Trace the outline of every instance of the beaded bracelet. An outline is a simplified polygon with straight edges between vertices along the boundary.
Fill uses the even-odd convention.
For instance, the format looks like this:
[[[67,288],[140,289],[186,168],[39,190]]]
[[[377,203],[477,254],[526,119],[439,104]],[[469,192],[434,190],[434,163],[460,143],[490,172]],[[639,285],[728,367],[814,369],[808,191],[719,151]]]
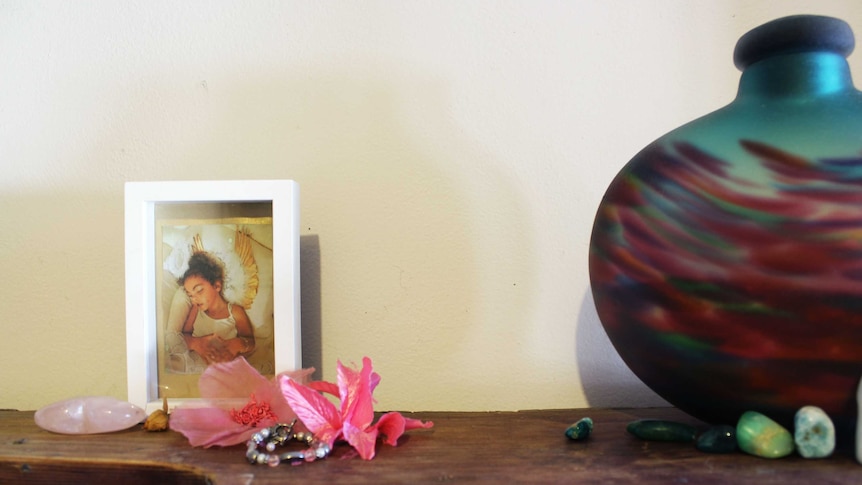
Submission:
[[[255,433],[247,443],[246,457],[251,464],[266,464],[272,467],[278,466],[282,461],[299,461],[312,462],[316,460],[325,458],[331,451],[329,444],[315,439],[312,433],[300,432],[293,433],[293,429],[296,420],[288,424],[278,424]],[[281,446],[292,440],[303,443],[309,447],[304,451],[291,451],[283,453],[273,453],[277,446]],[[264,445],[265,450],[271,454],[257,450],[260,445]]]

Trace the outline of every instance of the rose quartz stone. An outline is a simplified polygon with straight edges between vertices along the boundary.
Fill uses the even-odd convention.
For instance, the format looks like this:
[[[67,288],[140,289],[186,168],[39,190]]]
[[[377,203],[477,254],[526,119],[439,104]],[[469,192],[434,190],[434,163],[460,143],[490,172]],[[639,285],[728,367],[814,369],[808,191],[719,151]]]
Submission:
[[[34,418],[37,425],[43,429],[57,433],[68,434],[89,434],[113,432],[129,428],[141,422],[147,417],[144,410],[128,402],[118,400],[113,397],[80,397],[57,402],[44,407],[36,411]]]

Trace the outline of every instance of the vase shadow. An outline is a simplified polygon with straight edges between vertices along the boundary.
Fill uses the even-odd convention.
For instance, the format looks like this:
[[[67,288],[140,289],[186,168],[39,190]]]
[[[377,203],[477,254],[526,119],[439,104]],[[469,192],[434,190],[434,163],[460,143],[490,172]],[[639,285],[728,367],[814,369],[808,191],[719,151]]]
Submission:
[[[588,406],[597,408],[614,407],[630,408],[635,407],[663,407],[671,405],[638,379],[627,366],[613,346],[602,325],[597,313],[591,290],[588,288],[583,297],[576,330],[575,349],[581,383]]]

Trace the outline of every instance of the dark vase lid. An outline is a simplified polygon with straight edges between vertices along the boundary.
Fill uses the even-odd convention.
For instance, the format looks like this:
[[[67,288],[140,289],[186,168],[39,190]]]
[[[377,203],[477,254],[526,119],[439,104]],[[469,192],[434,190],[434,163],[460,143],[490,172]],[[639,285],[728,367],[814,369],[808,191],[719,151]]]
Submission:
[[[753,29],[742,36],[737,43],[734,52],[734,64],[741,70],[762,59],[776,55],[818,51],[834,52],[845,57],[851,53],[855,46],[855,39],[851,28],[845,21],[832,17],[812,15],[795,15],[774,20]]]

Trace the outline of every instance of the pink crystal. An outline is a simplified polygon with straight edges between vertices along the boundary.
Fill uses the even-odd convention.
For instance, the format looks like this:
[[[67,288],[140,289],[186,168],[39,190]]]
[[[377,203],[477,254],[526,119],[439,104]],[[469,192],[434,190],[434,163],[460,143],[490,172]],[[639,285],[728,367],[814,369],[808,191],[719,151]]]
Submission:
[[[94,396],[96,397],[80,397],[57,402],[46,406],[36,411],[34,418],[37,425],[43,429],[57,433],[68,434],[89,434],[113,432],[129,428],[141,422],[147,417],[144,410],[130,403],[110,397]]]

